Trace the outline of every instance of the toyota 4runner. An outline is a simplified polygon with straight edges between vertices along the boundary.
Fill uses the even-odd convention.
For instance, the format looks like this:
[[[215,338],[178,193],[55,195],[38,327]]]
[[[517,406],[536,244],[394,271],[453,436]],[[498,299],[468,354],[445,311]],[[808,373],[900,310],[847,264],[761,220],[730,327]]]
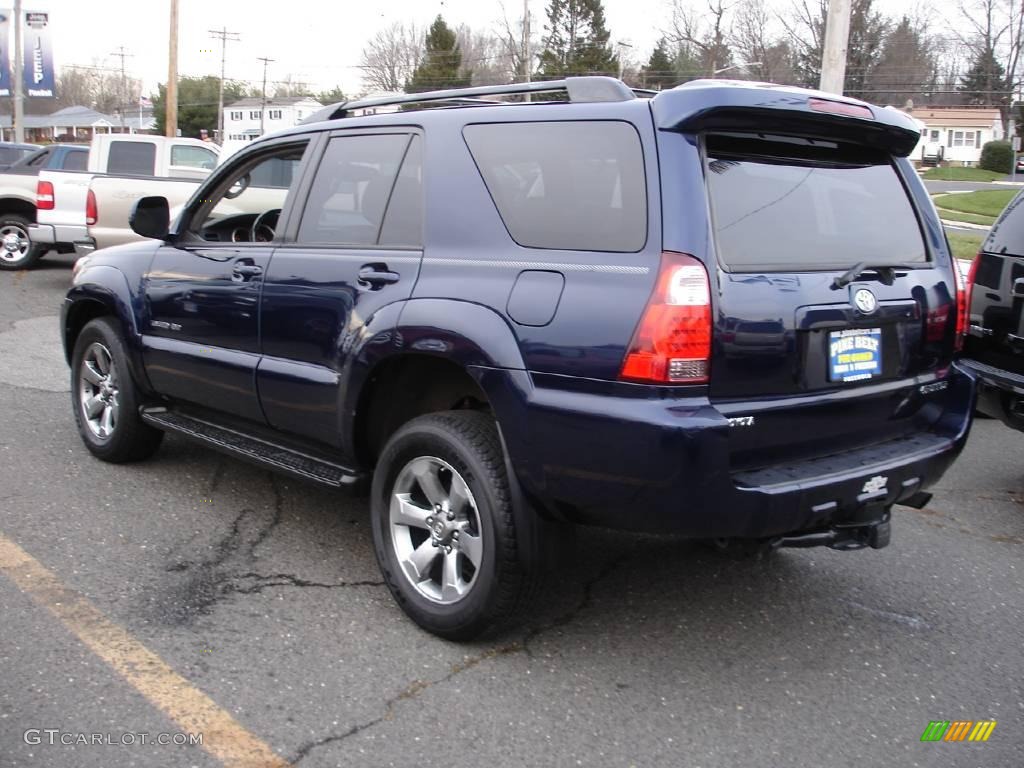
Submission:
[[[823,93],[758,84],[703,81],[640,97],[617,79],[584,77],[552,82],[464,89],[334,105],[309,123],[255,141],[214,172],[171,224],[166,199],[143,197],[132,212],[132,229],[151,240],[101,250],[79,261],[61,314],[75,419],[87,448],[104,461],[146,459],[169,430],[269,467],[335,487],[370,484],[373,537],[380,567],[398,604],[421,626],[446,638],[469,638],[516,615],[540,581],[548,530],[571,522],[683,535],[721,545],[882,547],[888,542],[892,504],[920,505],[966,441],[974,402],[974,379],[952,363],[965,326],[964,296],[939,219],[907,157],[919,139],[913,122],[902,113]],[[353,111],[398,105],[403,111],[351,117]],[[533,92],[543,100],[507,102],[500,97]]]

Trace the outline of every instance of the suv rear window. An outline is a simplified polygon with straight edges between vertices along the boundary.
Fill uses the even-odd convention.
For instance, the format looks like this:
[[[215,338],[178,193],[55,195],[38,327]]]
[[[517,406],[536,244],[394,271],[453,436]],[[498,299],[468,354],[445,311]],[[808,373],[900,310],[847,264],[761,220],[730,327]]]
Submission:
[[[743,135],[711,135],[706,138],[706,178],[719,258],[727,270],[739,272],[836,270],[847,269],[860,261],[879,266],[923,263],[928,260],[919,224],[905,188],[887,154],[861,147],[827,142],[779,137],[762,138]]]
[[[982,250],[988,252],[998,254],[1008,254],[1016,256],[1024,256],[1024,191],[1010,202],[991,230],[984,243]]]
[[[618,121],[566,121],[552,122],[467,125],[463,134],[508,232],[519,245],[536,248],[620,252],[639,252],[646,242],[647,206],[643,157],[639,135],[629,123]]]

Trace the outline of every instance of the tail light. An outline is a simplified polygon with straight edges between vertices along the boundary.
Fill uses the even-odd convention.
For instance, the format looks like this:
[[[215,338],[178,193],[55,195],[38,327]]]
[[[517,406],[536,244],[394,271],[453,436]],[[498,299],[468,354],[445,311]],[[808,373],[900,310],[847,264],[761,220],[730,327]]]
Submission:
[[[709,279],[704,265],[692,256],[666,251],[662,256],[660,270],[655,287],[633,336],[620,373],[620,379],[646,383],[673,384],[689,384],[706,383],[709,379],[712,326]]]
[[[91,189],[87,191],[86,204],[86,225],[96,225],[98,215],[96,198],[94,193]]]
[[[958,289],[957,344],[957,351],[962,350],[970,325],[970,315],[973,287],[981,259],[980,251],[972,262],[965,282],[961,280]]]
[[[41,180],[37,182],[36,195],[36,208],[42,210],[50,210],[54,209],[54,188],[52,182]]]

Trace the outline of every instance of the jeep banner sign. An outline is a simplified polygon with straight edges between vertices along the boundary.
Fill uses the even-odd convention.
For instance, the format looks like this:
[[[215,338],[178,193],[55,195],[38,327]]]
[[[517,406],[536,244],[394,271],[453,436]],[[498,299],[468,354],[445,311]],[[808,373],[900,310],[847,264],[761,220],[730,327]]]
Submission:
[[[26,12],[24,30],[24,82],[25,92],[28,97],[41,98],[55,98],[55,83],[52,45],[49,26],[49,14],[44,12]]]
[[[0,9],[0,97],[9,97],[12,93],[11,71],[10,67],[9,48],[9,22],[12,17],[12,13],[10,9]]]

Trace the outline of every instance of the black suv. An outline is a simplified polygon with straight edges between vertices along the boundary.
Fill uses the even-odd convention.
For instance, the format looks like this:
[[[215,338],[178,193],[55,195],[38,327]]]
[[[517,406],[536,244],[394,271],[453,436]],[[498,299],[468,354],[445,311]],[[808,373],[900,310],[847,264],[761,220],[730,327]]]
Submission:
[[[977,375],[979,382],[978,408],[983,413],[1003,420],[1008,426],[1024,431],[1024,192],[1020,192],[1010,203],[992,228],[970,270],[968,278],[969,302],[969,327],[965,344],[963,364]]]
[[[467,89],[335,105],[314,122],[252,142],[203,183],[172,226],[162,197],[137,201],[132,227],[153,240],[102,250],[78,262],[61,318],[78,427],[89,450],[108,462],[146,458],[169,430],[279,470],[336,487],[372,479],[372,519],[377,558],[396,601],[422,627],[449,638],[468,638],[512,616],[538,584],[549,531],[573,522],[680,534],[741,551],[766,546],[883,547],[893,503],[919,505],[964,445],[974,403],[974,380],[952,364],[963,322],[957,276],[940,222],[907,157],[919,136],[904,114],[821,92],[710,80],[640,97],[614,78],[584,77],[552,82]],[[403,106],[405,110],[350,118],[353,110]],[[543,100],[504,102],[497,97],[543,91]]]

